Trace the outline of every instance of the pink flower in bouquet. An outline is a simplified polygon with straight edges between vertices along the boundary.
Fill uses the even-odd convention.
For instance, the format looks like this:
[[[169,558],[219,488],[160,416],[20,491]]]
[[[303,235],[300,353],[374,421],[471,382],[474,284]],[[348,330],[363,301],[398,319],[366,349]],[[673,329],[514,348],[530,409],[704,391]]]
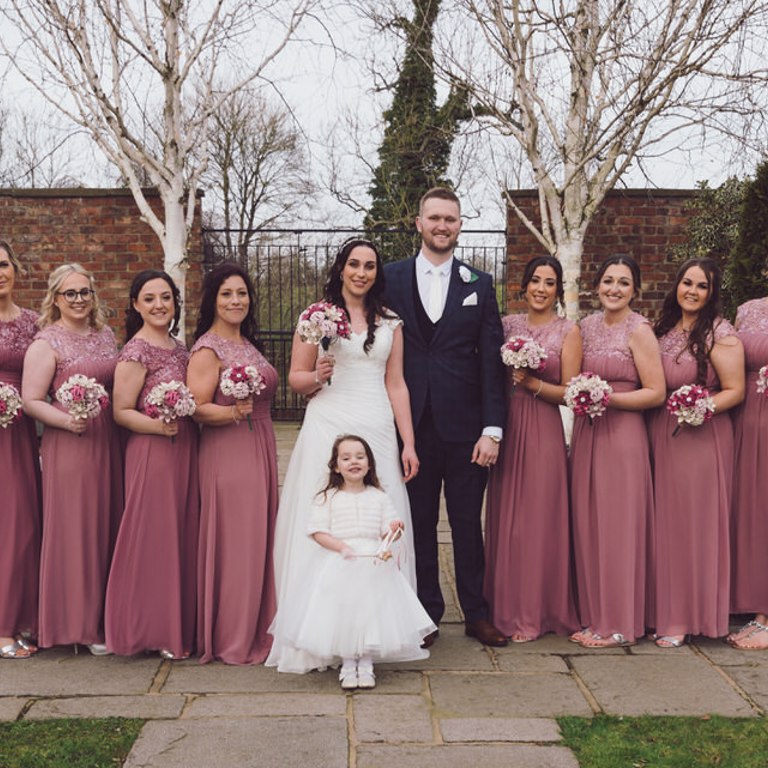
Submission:
[[[185,417],[193,415],[196,409],[196,403],[191,392],[183,382],[176,380],[172,380],[155,385],[145,397],[145,414],[156,419],[161,419],[167,423]]]
[[[768,364],[759,369],[758,378],[757,377],[756,388],[758,393],[768,397]]]
[[[255,395],[259,395],[266,387],[263,377],[256,367],[252,365],[243,366],[239,365],[225,369],[221,374],[219,387],[223,395],[233,397],[237,400],[245,400]],[[249,428],[252,432],[252,423],[249,414],[247,418]]]
[[[331,343],[339,338],[349,338],[351,332],[348,317],[345,310],[328,302],[318,302],[311,305],[301,313],[297,326],[297,333],[302,341],[321,346],[323,350],[327,351]],[[327,385],[331,384],[330,377]]]
[[[56,400],[66,409],[68,413],[76,419],[83,420],[97,417],[109,403],[107,391],[96,379],[88,377],[82,374],[74,374],[67,379],[57,390],[55,394]]]
[[[0,383],[0,427],[5,429],[13,422],[21,418],[22,410],[22,401],[18,391],[13,385],[9,384]]]
[[[528,368],[534,371],[540,371],[545,368],[547,355],[543,348],[533,339],[525,337],[512,337],[501,346],[501,355],[503,363],[507,366],[517,369]]]
[[[609,384],[595,373],[588,371],[584,371],[571,379],[566,387],[564,398],[566,406],[573,410],[575,416],[588,416],[591,424],[594,417],[601,416],[607,408],[613,390]]]
[[[668,411],[677,418],[678,422],[673,432],[673,436],[676,436],[682,425],[699,426],[713,417],[715,410],[715,405],[707,389],[699,385],[683,385],[673,392],[668,398],[666,406]]]

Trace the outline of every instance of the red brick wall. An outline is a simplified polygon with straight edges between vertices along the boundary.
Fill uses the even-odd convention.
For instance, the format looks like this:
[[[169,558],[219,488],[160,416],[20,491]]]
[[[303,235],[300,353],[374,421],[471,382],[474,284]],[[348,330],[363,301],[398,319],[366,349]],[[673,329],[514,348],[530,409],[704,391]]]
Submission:
[[[131,281],[139,271],[149,268],[162,269],[163,254],[160,242],[148,224],[142,221],[132,195],[127,189],[6,189],[0,191],[0,238],[9,241],[29,272],[17,282],[15,297],[20,305],[37,310],[43,298],[49,273],[62,263],[78,262],[94,273],[100,299],[110,310],[110,323],[121,342],[123,337],[123,321]],[[201,264],[202,254],[200,204],[199,200],[189,244],[189,269],[187,273],[186,323],[188,332],[194,328],[202,278]],[[144,193],[154,209],[162,219],[162,205],[159,195],[150,189]]]
[[[609,192],[586,233],[580,289],[580,306],[584,313],[599,308],[591,287],[597,268],[604,259],[615,254],[630,254],[640,263],[642,276],[642,291],[632,306],[653,320],[667,291],[673,283],[677,267],[671,252],[672,246],[684,241],[687,222],[695,212],[685,204],[697,195],[695,190],[616,190]],[[547,253],[510,208],[507,223],[508,282],[507,286],[508,310],[514,312],[522,310],[525,305],[518,297],[524,265],[531,257]],[[540,223],[537,192],[530,190],[520,190],[509,193],[519,207],[536,223]]]

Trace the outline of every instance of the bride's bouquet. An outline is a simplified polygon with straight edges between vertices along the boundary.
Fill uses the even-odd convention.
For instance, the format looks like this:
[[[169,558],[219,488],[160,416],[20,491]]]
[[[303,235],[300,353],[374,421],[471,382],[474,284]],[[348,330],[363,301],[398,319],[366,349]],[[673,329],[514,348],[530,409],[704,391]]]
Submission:
[[[528,368],[534,371],[540,371],[545,368],[547,355],[539,343],[530,338],[521,336],[509,338],[501,347],[501,357],[504,365],[517,369]]]
[[[5,429],[13,422],[21,418],[22,408],[22,400],[18,391],[12,384],[0,383],[0,427]]]
[[[255,395],[259,395],[266,387],[263,377],[257,368],[251,364],[244,366],[232,366],[223,371],[220,378],[219,388],[223,395],[233,397],[237,400],[246,400]],[[250,414],[247,419],[250,432],[253,428]]]
[[[326,353],[331,343],[340,338],[348,339],[350,335],[350,326],[346,310],[328,302],[316,302],[308,307],[301,313],[297,326],[297,332],[301,340],[307,343],[320,345]],[[331,382],[329,378],[328,382],[329,386]]]
[[[56,399],[67,411],[72,417],[78,420],[84,420],[97,417],[109,403],[109,399],[106,389],[96,379],[80,374],[74,374],[67,379],[56,391],[55,395]]]
[[[707,389],[699,385],[682,385],[669,396],[666,406],[668,411],[677,418],[678,422],[673,432],[673,437],[677,435],[682,425],[699,426],[713,417],[715,410],[715,405]]]
[[[759,369],[758,378],[757,377],[756,388],[758,393],[768,397],[768,364]]]
[[[173,380],[155,385],[145,397],[145,414],[151,418],[159,419],[167,423],[195,414],[196,406],[192,393],[182,381]],[[172,436],[172,442],[176,441]]]
[[[590,425],[595,417],[600,416],[605,412],[613,390],[607,382],[593,372],[584,371],[571,379],[566,387],[564,398],[565,404],[573,411],[576,416],[588,416]]]

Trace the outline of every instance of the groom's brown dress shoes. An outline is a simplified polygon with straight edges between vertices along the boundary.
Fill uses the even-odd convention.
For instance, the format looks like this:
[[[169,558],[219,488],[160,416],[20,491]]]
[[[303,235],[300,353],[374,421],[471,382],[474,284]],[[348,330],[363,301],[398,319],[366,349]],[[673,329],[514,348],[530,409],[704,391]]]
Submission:
[[[465,635],[476,639],[484,645],[495,647],[503,647],[508,645],[508,639],[492,623],[485,619],[465,623]]]

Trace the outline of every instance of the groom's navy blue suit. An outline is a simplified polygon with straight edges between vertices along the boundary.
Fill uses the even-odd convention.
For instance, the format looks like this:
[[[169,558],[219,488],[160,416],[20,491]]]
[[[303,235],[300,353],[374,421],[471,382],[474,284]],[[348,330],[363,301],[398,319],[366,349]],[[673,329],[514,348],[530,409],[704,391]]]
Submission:
[[[458,597],[468,623],[487,618],[488,609],[483,594],[484,558],[481,525],[481,511],[488,470],[470,462],[473,449],[485,426],[503,427],[505,420],[504,371],[500,356],[503,334],[491,276],[454,260],[443,313],[438,323],[431,322],[419,297],[414,258],[386,265],[386,304],[404,320],[404,376],[409,389],[420,467],[418,475],[408,485],[414,531],[419,599],[435,623],[441,620],[445,607],[440,588],[436,526],[438,521],[440,491],[443,481],[452,534]],[[465,265],[464,276],[471,275],[469,281],[462,280],[459,267]]]

